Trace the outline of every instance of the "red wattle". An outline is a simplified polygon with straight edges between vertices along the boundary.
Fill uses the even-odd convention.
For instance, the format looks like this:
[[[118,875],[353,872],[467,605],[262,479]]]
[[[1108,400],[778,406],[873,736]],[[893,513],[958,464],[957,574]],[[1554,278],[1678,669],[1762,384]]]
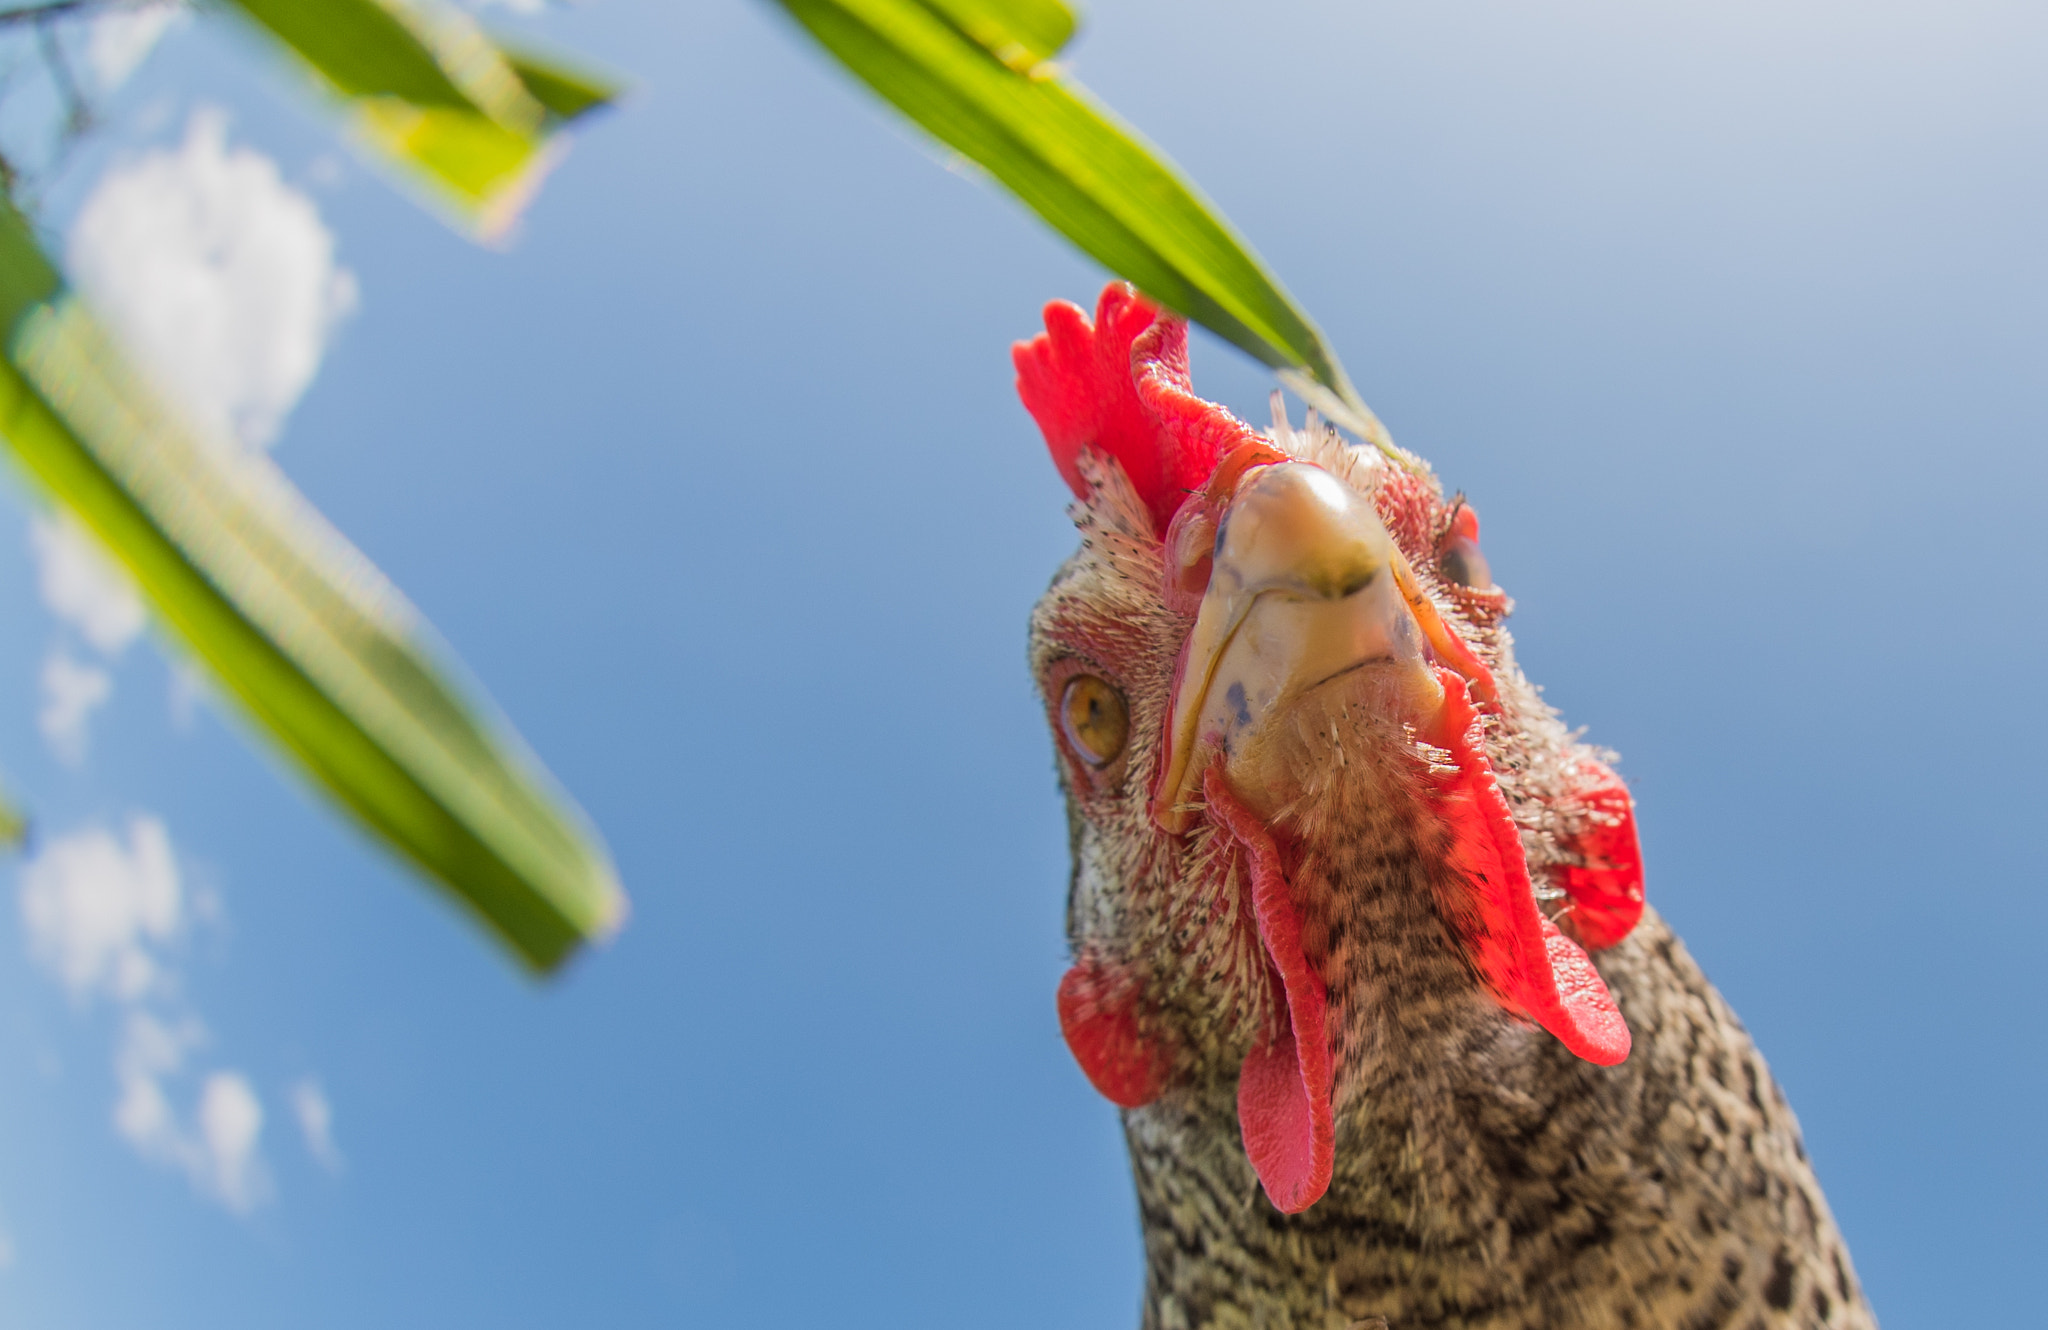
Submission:
[[[1520,837],[1485,751],[1481,721],[1470,700],[1463,678],[1441,666],[1436,672],[1445,694],[1443,709],[1429,742],[1450,752],[1456,770],[1437,780],[1436,809],[1453,831],[1451,859],[1476,899],[1478,921],[1466,927],[1466,942],[1483,977],[1504,1007],[1537,1023],[1582,1058],[1597,1065],[1615,1065],[1627,1057],[1631,1043],[1627,1024],[1585,952],[1538,911]]]
[[[1278,850],[1267,828],[1236,800],[1218,768],[1210,767],[1203,780],[1209,811],[1244,849],[1249,860],[1254,911],[1260,936],[1284,997],[1277,1014],[1276,1030],[1247,1054],[1241,1072],[1237,1102],[1245,1151],[1273,1205],[1284,1214],[1305,1211],[1325,1194],[1330,1184],[1334,1161],[1332,1058],[1326,1028],[1327,993],[1322,980],[1309,965],[1302,945],[1300,916],[1292,901]]]
[[[1057,1004],[1062,1033],[1081,1069],[1098,1092],[1123,1108],[1138,1108],[1152,1102],[1163,1091],[1170,1060],[1165,1049],[1144,1037],[1139,1021],[1140,986],[1131,976],[1094,958],[1084,957],[1068,970],[1058,987]]]
[[[1621,941],[1639,921],[1644,907],[1644,869],[1630,794],[1621,779],[1603,763],[1589,758],[1578,764],[1575,794],[1585,813],[1585,825],[1571,840],[1570,848],[1583,862],[1564,868],[1562,885],[1573,905],[1566,925],[1587,950],[1603,949]]]

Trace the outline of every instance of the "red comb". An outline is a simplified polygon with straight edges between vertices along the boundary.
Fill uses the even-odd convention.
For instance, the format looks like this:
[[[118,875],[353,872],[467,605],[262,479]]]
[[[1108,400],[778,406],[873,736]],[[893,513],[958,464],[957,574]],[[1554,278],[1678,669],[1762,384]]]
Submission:
[[[1044,307],[1045,333],[1013,346],[1019,396],[1040,427],[1057,468],[1077,497],[1086,498],[1089,490],[1077,467],[1081,449],[1090,446],[1116,460],[1145,502],[1154,520],[1155,534],[1162,535],[1187,494],[1202,487],[1222,455],[1238,443],[1259,439],[1258,434],[1223,408],[1193,395],[1189,376],[1186,320],[1161,310],[1125,282],[1105,287],[1092,325],[1081,308],[1059,300]]]

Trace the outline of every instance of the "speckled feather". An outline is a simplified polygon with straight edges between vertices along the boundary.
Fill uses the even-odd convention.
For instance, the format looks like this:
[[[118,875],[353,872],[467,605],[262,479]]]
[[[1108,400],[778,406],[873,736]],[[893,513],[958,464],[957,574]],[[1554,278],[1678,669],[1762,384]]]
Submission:
[[[1167,1090],[1151,1105],[1124,1111],[1148,1258],[1143,1324],[1153,1330],[1213,1327],[1535,1328],[1874,1327],[1874,1322],[1807,1158],[1796,1121],[1743,1027],[1655,912],[1595,961],[1634,1033],[1633,1052],[1619,1067],[1593,1067],[1494,1001],[1457,938],[1459,911],[1469,908],[1423,793],[1436,752],[1393,721],[1365,675],[1293,716],[1292,756],[1306,792],[1272,822],[1296,851],[1291,881],[1308,955],[1329,992],[1328,1035],[1338,1071],[1336,1172],[1328,1193],[1302,1215],[1281,1215],[1264,1196],[1241,1142],[1235,1084],[1246,1050],[1274,1018],[1274,998],[1247,901],[1247,869],[1234,842],[1201,818],[1186,836],[1160,833],[1145,811],[1146,779],[1158,762],[1178,654],[1192,621],[1161,602],[1162,552],[1152,515],[1115,463],[1089,451],[1079,458],[1090,494],[1072,510],[1083,542],[1034,612],[1031,660],[1051,716],[1064,679],[1081,669],[1113,678],[1128,700],[1131,741],[1109,768],[1087,772],[1067,754],[1059,765],[1070,808],[1074,858],[1068,921],[1072,949],[1131,973],[1145,994],[1140,1026],[1172,1060]],[[1442,612],[1493,670],[1502,698],[1485,738],[1547,914],[1563,902],[1546,884],[1570,859],[1573,763],[1598,753],[1576,742],[1515,666],[1501,592],[1471,592],[1435,577],[1430,553],[1450,510],[1426,469],[1394,467],[1316,427],[1273,430],[1275,444],[1367,491]]]

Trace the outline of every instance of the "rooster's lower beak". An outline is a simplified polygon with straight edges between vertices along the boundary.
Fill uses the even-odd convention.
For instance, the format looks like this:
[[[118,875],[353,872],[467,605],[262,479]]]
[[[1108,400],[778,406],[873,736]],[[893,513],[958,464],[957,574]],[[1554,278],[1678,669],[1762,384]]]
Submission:
[[[1165,760],[1152,800],[1153,819],[1168,832],[1184,831],[1201,796],[1203,773],[1219,759],[1231,788],[1252,812],[1269,820],[1295,793],[1288,772],[1289,732],[1303,700],[1325,686],[1367,671],[1384,703],[1425,730],[1444,704],[1435,664],[1476,665],[1463,643],[1452,638],[1429,604],[1369,499],[1321,467],[1297,461],[1252,469],[1239,483],[1220,519],[1209,583],[1200,604],[1173,702]]]

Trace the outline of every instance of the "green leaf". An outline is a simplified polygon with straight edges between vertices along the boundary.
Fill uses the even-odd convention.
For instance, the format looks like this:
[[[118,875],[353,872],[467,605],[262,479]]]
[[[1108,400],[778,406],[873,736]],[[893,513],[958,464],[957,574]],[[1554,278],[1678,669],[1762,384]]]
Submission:
[[[1028,72],[1057,54],[1071,38],[1078,24],[1074,12],[1059,0],[922,0],[926,7],[941,15],[960,31],[1014,70]]]
[[[550,970],[585,940],[607,935],[621,922],[625,905],[607,856],[581,816],[513,736],[458,683],[415,612],[367,560],[344,541],[267,460],[198,436],[153,395],[84,306],[61,286],[20,213],[0,202],[0,327],[8,334],[0,369],[0,433],[23,468],[99,537],[139,584],[161,622],[205,663],[261,730],[335,800],[474,911],[532,967]]]
[[[27,815],[14,801],[9,791],[0,787],[0,847],[9,850],[18,850],[26,843],[30,824]]]
[[[297,61],[340,102],[359,135],[453,209],[462,225],[485,236],[500,234],[514,219],[558,154],[552,149],[561,126],[609,102],[618,92],[614,83],[567,69],[551,57],[506,52],[466,15],[448,5],[392,0],[228,0],[229,4],[295,54]]]
[[[1164,157],[1068,80],[1006,65],[937,11],[997,7],[968,0],[913,0],[776,0],[859,78],[925,129],[981,166],[1081,249],[1152,296],[1287,375],[1324,412],[1385,448],[1393,447],[1314,326],[1213,208],[1186,183]]]
[[[501,44],[502,53],[531,96],[553,117],[565,122],[608,106],[617,100],[622,90],[617,80],[566,65],[553,56],[531,53]]]
[[[417,11],[367,0],[230,0],[239,9],[292,49],[343,97],[393,96],[423,107],[436,106],[475,111],[481,108],[444,67],[443,57]]]

